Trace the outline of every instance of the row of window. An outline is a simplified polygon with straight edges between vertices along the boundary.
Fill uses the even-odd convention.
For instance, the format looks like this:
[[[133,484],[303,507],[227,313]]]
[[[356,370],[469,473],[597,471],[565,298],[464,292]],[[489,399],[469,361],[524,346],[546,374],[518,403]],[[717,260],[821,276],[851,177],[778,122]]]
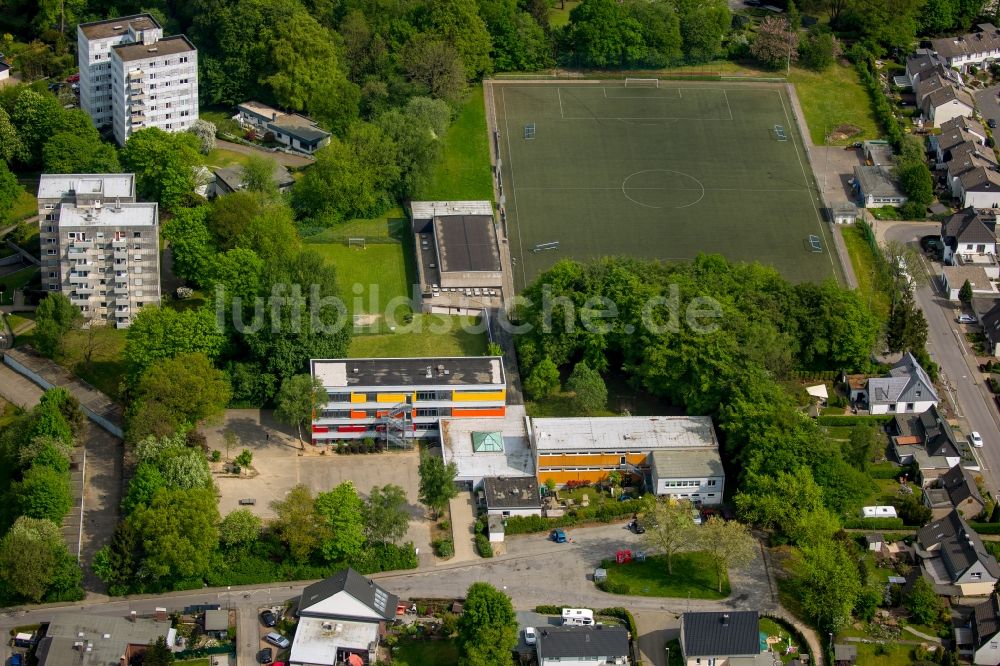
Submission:
[[[718,482],[714,479],[709,479],[704,484],[699,480],[686,480],[668,481],[662,484],[662,487],[673,488],[698,487],[702,485],[709,486],[716,486]]]
[[[417,402],[430,401],[452,401],[452,391],[419,391],[415,393]],[[340,393],[328,392],[328,401],[334,403],[338,402],[343,403],[351,402],[351,393]],[[475,395],[476,393],[495,394],[497,390],[492,389],[488,391],[462,391],[463,396]]]
[[[446,409],[437,409],[428,408],[424,409],[416,409],[415,417],[427,417],[450,416],[450,410]],[[329,418],[350,419],[352,410],[333,410],[326,409],[321,411],[320,418]],[[365,414],[364,418],[378,418],[378,413],[387,411],[385,410],[367,410],[353,410],[354,412],[363,411]]]

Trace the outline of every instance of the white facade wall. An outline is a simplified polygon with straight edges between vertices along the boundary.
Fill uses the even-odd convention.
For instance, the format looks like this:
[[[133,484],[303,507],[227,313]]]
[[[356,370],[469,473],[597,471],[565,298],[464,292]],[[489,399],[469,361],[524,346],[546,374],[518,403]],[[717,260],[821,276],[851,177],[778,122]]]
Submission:
[[[989,208],[1000,207],[1000,189],[995,191],[983,192],[964,191],[962,194],[963,207]]]
[[[930,401],[920,401],[922,402],[907,403],[903,402],[888,404],[876,404],[870,406],[870,413],[874,415],[897,413],[914,413],[919,414],[925,412],[937,403]]]
[[[957,100],[952,100],[937,107],[932,107],[929,109],[930,117],[934,127],[939,127],[943,124],[958,117],[973,117],[973,109],[967,105]]]
[[[150,53],[148,58],[124,62],[116,53],[112,52],[112,99],[114,135],[119,144],[124,144],[132,133],[148,127],[156,127],[169,132],[185,131],[198,119],[197,50],[192,50],[180,53],[165,55]]]
[[[994,635],[981,647],[975,651],[973,663],[977,666],[997,666],[1000,662],[1000,637]]]
[[[552,659],[543,658],[540,662],[540,666],[600,666],[611,663],[624,665],[629,663],[627,657],[600,656],[600,657],[578,658],[574,657],[550,658]]]
[[[112,66],[111,55],[113,46],[132,41],[128,31],[116,36],[91,40],[86,37],[82,28],[78,27],[77,33],[78,41],[78,61],[80,77],[79,86],[81,108],[88,113],[96,127],[108,126],[113,123],[112,94]],[[145,33],[152,39],[161,39],[163,34],[161,28],[146,28]]]
[[[655,494],[659,496],[667,496],[677,499],[700,500],[703,505],[717,505],[722,503],[724,488],[724,476],[694,479],[690,478],[666,478],[656,477],[655,482]]]

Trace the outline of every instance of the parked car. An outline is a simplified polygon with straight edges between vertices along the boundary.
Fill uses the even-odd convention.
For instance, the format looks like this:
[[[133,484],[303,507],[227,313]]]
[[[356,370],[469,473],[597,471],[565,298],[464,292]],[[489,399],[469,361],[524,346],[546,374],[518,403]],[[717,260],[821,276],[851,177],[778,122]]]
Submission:
[[[526,627],[524,630],[524,637],[526,645],[536,645],[537,636],[536,631],[534,627]]]
[[[702,516],[700,511],[696,509],[692,509],[692,519],[694,524],[700,526],[703,522]]]
[[[970,441],[974,447],[980,448],[984,445],[982,437],[978,431],[972,431],[969,436]]]
[[[994,118],[990,118],[987,123],[988,127],[992,129],[996,128],[997,126],[997,122]]]
[[[273,652],[272,648],[264,648],[259,651],[257,657],[257,662],[261,664],[268,664],[272,663],[273,659]]]
[[[270,610],[265,610],[260,613],[260,620],[263,625],[267,627],[274,627],[277,623],[277,618],[274,613]]]
[[[557,543],[567,543],[567,538],[565,532],[561,529],[554,529],[550,534],[550,539]]]
[[[963,313],[958,316],[957,321],[963,324],[969,324],[976,323],[977,319],[975,316],[976,315],[966,314]]]
[[[287,649],[290,645],[290,640],[276,632],[270,632],[265,636],[264,640],[269,643],[281,649]]]

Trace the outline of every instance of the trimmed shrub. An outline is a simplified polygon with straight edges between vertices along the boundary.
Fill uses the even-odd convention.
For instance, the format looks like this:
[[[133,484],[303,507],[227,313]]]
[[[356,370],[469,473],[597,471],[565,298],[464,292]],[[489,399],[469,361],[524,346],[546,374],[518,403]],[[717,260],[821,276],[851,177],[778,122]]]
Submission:
[[[894,530],[902,530],[905,526],[903,519],[899,518],[858,518],[856,519],[846,520],[844,524],[844,529]]]
[[[540,605],[535,607],[534,611],[539,614],[546,615],[561,615],[563,609],[570,606],[546,605]]]
[[[450,539],[440,539],[432,542],[431,544],[437,556],[443,558],[451,558],[454,554],[454,542]]]
[[[630,593],[630,590],[627,584],[621,582],[608,580],[605,580],[597,583],[597,587],[603,591],[612,594],[626,595]]]
[[[622,607],[612,607],[598,611],[597,614],[620,619],[626,623],[629,631],[634,638],[639,636],[636,623],[634,618],[630,611]]]
[[[623,501],[606,501],[597,505],[575,508],[567,512],[563,517],[545,518],[538,516],[512,516],[506,520],[505,534],[509,535],[541,532],[560,527],[566,527],[591,522],[611,522],[617,519],[621,519],[643,510],[642,502],[638,499]]]
[[[493,551],[492,546],[487,537],[481,534],[477,534],[475,537],[475,546],[480,557],[487,558],[493,558]]]
[[[1000,534],[1000,523],[971,522],[970,525],[977,533],[989,535],[995,535]]]
[[[817,418],[817,424],[825,426],[855,426],[863,424],[869,424],[880,425],[888,423],[892,420],[893,415],[864,415],[860,416],[844,415],[822,415]]]

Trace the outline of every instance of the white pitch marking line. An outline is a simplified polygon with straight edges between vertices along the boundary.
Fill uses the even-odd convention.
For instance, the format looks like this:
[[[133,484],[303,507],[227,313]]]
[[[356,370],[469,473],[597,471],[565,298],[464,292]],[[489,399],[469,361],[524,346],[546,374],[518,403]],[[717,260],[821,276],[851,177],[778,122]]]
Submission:
[[[525,256],[520,226],[521,222],[518,211],[515,180],[515,174],[513,166],[512,153],[510,141],[509,118],[506,104],[505,89],[501,88],[501,93],[504,109],[506,141],[508,149],[508,167],[511,178],[510,186],[514,207],[514,213],[517,220],[517,229],[521,258],[521,264],[523,284],[527,286],[526,273],[523,260]],[[560,97],[560,106],[561,104],[561,95]]]
[[[563,105],[561,97],[561,89],[557,87],[557,93],[559,101],[561,119],[565,119],[563,111]],[[506,112],[506,106],[505,108],[505,114]],[[605,95],[606,97],[606,90]],[[509,137],[508,142],[509,144]],[[506,117],[505,120],[506,123]]]
[[[729,110],[730,118],[731,122],[734,118],[730,103],[729,104],[728,96],[726,92],[726,89],[723,88],[722,90],[724,98],[726,102],[728,110]]]

